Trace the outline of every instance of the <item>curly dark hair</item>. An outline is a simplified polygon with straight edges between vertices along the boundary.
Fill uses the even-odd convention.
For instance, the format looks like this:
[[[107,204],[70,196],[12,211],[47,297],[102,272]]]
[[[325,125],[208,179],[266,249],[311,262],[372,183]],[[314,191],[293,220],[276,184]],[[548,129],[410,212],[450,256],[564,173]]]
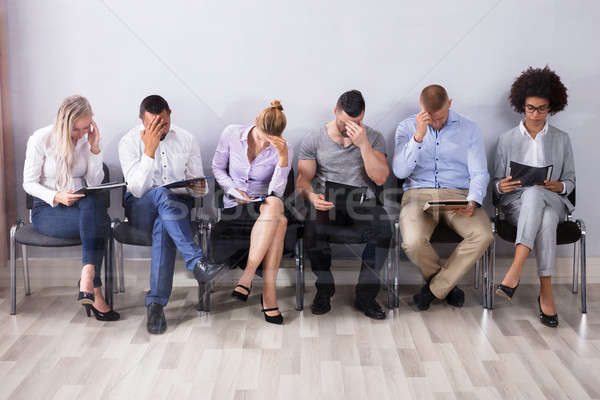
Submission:
[[[510,104],[517,113],[525,113],[525,99],[528,97],[540,97],[549,100],[550,114],[553,115],[565,108],[567,104],[567,89],[563,84],[559,76],[546,65],[543,69],[530,67],[526,70],[522,72],[512,85],[509,96]]]

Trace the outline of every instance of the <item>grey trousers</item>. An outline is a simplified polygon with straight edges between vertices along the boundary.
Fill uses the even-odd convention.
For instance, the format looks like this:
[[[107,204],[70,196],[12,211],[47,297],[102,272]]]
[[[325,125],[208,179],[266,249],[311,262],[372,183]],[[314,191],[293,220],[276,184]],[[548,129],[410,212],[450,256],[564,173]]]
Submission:
[[[509,196],[507,202],[501,207],[508,220],[517,226],[517,235],[515,244],[522,244],[535,252],[539,277],[553,276],[555,270],[556,246],[556,231],[558,223],[566,218],[567,208],[558,194],[541,187],[534,186],[525,188]]]

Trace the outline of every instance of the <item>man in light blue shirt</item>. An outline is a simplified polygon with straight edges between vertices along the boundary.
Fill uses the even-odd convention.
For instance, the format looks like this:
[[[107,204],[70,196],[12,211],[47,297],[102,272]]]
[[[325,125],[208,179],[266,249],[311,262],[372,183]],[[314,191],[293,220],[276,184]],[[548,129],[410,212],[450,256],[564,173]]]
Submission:
[[[481,207],[489,180],[485,150],[481,133],[476,123],[451,110],[451,102],[445,89],[439,85],[431,85],[422,90],[420,100],[421,112],[408,118],[400,123],[396,131],[393,170],[397,177],[404,180],[402,206],[400,214],[400,228],[403,240],[402,246],[410,260],[419,267],[427,283],[413,299],[420,310],[426,310],[435,298],[444,299],[453,306],[460,307],[464,304],[464,292],[455,285],[481,256],[492,240],[491,228],[488,216]],[[440,258],[429,242],[432,234],[441,219],[464,239],[444,264],[440,265]],[[427,201],[466,200],[467,205],[457,209],[445,210],[430,208],[424,211]]]

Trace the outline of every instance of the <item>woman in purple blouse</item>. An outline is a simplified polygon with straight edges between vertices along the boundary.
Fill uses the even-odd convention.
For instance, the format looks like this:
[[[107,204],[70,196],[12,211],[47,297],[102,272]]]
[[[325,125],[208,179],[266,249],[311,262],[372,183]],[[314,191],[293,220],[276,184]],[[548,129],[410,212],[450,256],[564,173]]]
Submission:
[[[253,279],[259,265],[263,263],[263,289],[261,297],[262,308],[267,322],[280,324],[284,321],[278,309],[275,284],[282,253],[287,224],[282,200],[293,156],[292,151],[281,136],[286,124],[286,119],[280,102],[276,100],[259,114],[253,126],[230,125],[224,129],[213,159],[212,166],[215,178],[224,191],[224,205],[222,226],[231,223],[251,224],[249,251],[244,272],[231,296],[243,301],[247,301]],[[229,243],[225,247],[228,252],[238,250],[235,245]]]

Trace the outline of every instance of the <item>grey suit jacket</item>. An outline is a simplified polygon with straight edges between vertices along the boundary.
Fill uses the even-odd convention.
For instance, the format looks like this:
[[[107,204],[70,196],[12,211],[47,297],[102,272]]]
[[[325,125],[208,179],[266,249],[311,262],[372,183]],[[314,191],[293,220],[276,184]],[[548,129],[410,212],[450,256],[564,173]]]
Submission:
[[[575,188],[576,178],[573,152],[570,139],[567,133],[555,127],[550,125],[546,134],[543,140],[543,146],[545,158],[548,165],[553,165],[551,180],[561,181],[565,186],[566,190],[566,194],[560,197],[570,213],[574,210],[574,205],[569,201],[567,197]],[[519,126],[516,127],[503,134],[498,140],[494,171],[493,191],[500,196],[500,205],[505,205],[510,203],[520,196],[520,190],[516,190],[510,193],[504,194],[499,193],[497,189],[497,182],[510,174],[510,161],[523,162],[528,144],[529,138],[523,136],[519,129]]]

